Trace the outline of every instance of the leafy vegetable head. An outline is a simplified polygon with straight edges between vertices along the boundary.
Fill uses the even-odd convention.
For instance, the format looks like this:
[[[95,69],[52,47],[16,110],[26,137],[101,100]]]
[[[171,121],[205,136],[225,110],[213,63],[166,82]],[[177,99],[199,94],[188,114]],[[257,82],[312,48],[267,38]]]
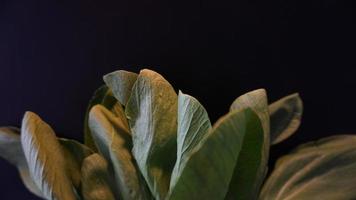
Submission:
[[[0,156],[16,166],[25,185],[33,193],[41,198],[53,200],[112,200],[116,199],[131,200],[174,200],[197,199],[222,200],[239,199],[243,200],[258,199],[266,200],[299,199],[356,199],[356,140],[354,135],[336,136],[305,144],[278,160],[274,170],[266,177],[270,145],[279,143],[291,136],[299,128],[303,107],[299,94],[293,94],[269,104],[266,91],[262,88],[252,91],[238,97],[232,104],[229,111],[216,122],[212,124],[206,110],[198,100],[182,91],[177,92],[159,73],[144,68],[139,74],[120,70],[104,76],[105,85],[98,89],[89,103],[84,124],[84,144],[71,140],[56,137],[53,129],[38,116],[31,112],[26,112],[20,129],[12,127],[0,127]]]

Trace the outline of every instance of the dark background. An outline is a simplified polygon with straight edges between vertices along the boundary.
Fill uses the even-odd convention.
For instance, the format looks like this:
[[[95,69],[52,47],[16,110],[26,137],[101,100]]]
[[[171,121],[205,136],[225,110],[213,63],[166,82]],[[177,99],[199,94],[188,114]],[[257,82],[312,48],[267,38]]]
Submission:
[[[224,1],[122,1],[100,1],[0,0],[0,125],[19,125],[24,112],[30,110],[37,113],[54,128],[59,136],[82,140],[82,128],[85,109],[93,91],[102,84],[102,75],[115,70],[124,69],[138,72],[140,68],[146,67],[158,71],[168,79],[175,88],[197,97],[207,109],[213,122],[227,111],[230,104],[236,97],[248,91],[262,87],[267,89],[270,102],[290,93],[299,92],[304,101],[305,109],[302,125],[298,132],[284,143],[272,148],[271,167],[276,157],[288,152],[298,144],[304,142],[333,134],[356,133],[356,95],[355,40],[354,1],[330,0],[310,0],[258,1],[246,0]],[[17,174],[17,169],[0,159],[0,199],[36,199],[23,186]]]

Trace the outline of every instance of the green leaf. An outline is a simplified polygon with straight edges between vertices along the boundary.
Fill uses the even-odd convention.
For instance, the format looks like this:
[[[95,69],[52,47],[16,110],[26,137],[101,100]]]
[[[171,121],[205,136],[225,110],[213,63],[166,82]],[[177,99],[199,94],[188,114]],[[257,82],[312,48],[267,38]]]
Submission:
[[[79,142],[73,140],[62,138],[59,141],[61,145],[65,159],[66,163],[66,169],[74,186],[77,190],[80,190],[81,176],[81,172],[80,172],[83,161],[86,157],[87,157],[94,153],[91,149],[84,145],[79,143]]]
[[[265,134],[270,133],[270,123],[269,125],[270,119],[269,120],[268,102],[267,95],[265,89],[257,89],[240,96],[233,102],[230,108],[230,110],[241,110],[246,108],[250,108],[254,111],[255,111],[261,120],[263,128]]]
[[[172,87],[162,76],[155,72],[147,69],[141,71],[132,89],[132,93],[126,107],[126,113],[132,133],[133,139],[133,155],[136,160],[141,171],[149,186],[152,193],[156,199],[164,199],[168,192],[170,180],[170,175],[173,169],[176,159],[176,147],[177,117],[177,95]]]
[[[170,200],[193,199],[200,199],[219,200],[224,199],[228,189],[240,152],[247,129],[246,125],[258,121],[258,116],[250,109],[246,109],[244,110],[232,111],[218,120],[211,131],[206,135],[194,149],[174,187],[170,192]]]
[[[144,181],[140,177],[140,173],[138,170],[132,155],[131,156],[132,141],[126,121],[124,120],[125,116],[123,112],[112,112],[100,105],[96,105],[91,109],[89,120],[89,124],[98,147],[99,151],[109,163],[115,174],[115,182],[123,199],[125,200],[148,199],[149,195],[150,195],[146,188]]]
[[[16,166],[19,172],[21,178],[26,188],[34,194],[40,197],[43,197],[37,186],[35,184],[31,178],[29,174],[28,167],[25,156],[22,149],[21,142],[20,131],[18,128],[12,127],[1,127],[0,130],[0,156],[12,164]]]
[[[267,163],[263,163],[264,159],[263,158],[264,152],[263,148],[264,144],[264,134],[260,119],[257,117],[247,122],[245,135],[239,157],[230,183],[228,192],[225,199],[231,199],[246,200],[257,199],[258,194],[267,169]]]
[[[117,104],[117,100],[115,98],[112,94],[111,90],[105,85],[103,85],[95,91],[93,96],[91,100],[89,102],[85,116],[84,125],[84,144],[91,148],[92,150],[97,151],[97,146],[96,148],[95,143],[93,140],[88,123],[89,117],[89,113],[92,107],[98,104],[100,104],[104,106],[108,109],[110,110]]]
[[[171,178],[170,186],[170,190],[173,189],[180,176],[194,149],[204,136],[209,132],[211,128],[211,124],[207,113],[203,106],[199,102],[198,100],[191,96],[184,94],[179,90],[178,101],[178,117],[177,140],[177,159]]]
[[[298,128],[300,124],[303,111],[303,103],[298,93],[295,93],[276,101],[269,105],[270,118],[271,124],[271,144],[276,144],[286,139],[292,135]]]
[[[23,163],[22,157],[23,153],[22,152],[20,137],[20,131],[18,128],[14,127],[0,127],[0,152],[1,152],[0,156],[2,157],[9,162],[14,165],[21,164],[22,161]]]
[[[82,174],[82,193],[85,200],[115,200],[112,190],[109,183],[108,164],[106,160],[102,157],[99,154],[95,153],[85,159],[82,166],[81,170]]]
[[[119,70],[108,74],[103,77],[104,81],[108,87],[112,90],[114,95],[119,102],[123,105],[126,106],[128,100],[131,95],[131,91],[133,86],[137,79],[138,75],[135,73],[123,70]]]
[[[270,145],[269,121],[268,105],[266,91],[263,89],[258,89],[238,97],[231,106],[231,110],[240,110],[250,108],[257,114],[259,118],[258,122],[252,122],[252,124],[247,124],[247,129],[246,137],[243,142],[242,150],[234,171],[233,177],[231,181],[226,199],[256,199],[263,181],[267,172],[268,157]]]
[[[283,157],[278,160],[274,170],[266,182],[261,192],[260,199],[289,200],[297,200],[301,199],[305,200],[318,199],[329,200],[356,199],[356,193],[355,187],[356,183],[356,157],[356,136],[352,135],[343,135],[331,137],[303,145],[298,148],[290,154]]]
[[[12,164],[17,166],[21,177],[24,184],[31,192],[40,197],[44,197],[36,185],[34,181],[32,180],[24,153],[22,149],[21,142],[20,129],[13,127],[0,127],[0,156],[7,160]],[[89,148],[75,141],[62,138],[59,141],[62,147],[66,161],[66,167],[68,172],[71,176],[71,179],[75,187],[79,189],[80,181],[80,172],[81,164],[84,158],[93,153]]]
[[[28,165],[30,174],[38,188],[46,199],[52,199],[56,200],[61,199],[72,200],[76,200],[76,194],[69,176],[66,171],[66,159],[64,156],[62,148],[56,137],[54,132],[49,125],[42,121],[40,117],[31,112],[26,112],[22,122],[21,137],[21,142]]]

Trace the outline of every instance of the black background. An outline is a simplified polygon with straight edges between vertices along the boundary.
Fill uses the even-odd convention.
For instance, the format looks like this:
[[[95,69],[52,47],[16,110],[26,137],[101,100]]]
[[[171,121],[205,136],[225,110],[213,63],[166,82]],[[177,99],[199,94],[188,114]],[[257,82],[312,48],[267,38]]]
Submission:
[[[294,92],[299,92],[304,101],[305,110],[302,125],[298,132],[284,143],[272,148],[272,164],[277,157],[286,153],[300,143],[334,134],[356,133],[356,99],[355,36],[354,1],[330,0],[312,0],[258,1],[246,0],[224,1],[100,1],[0,0],[0,125],[19,125],[24,112],[30,110],[37,113],[54,128],[59,136],[82,140],[82,128],[85,109],[93,91],[102,84],[102,75],[115,70],[124,69],[137,72],[142,68],[150,68],[159,72],[169,80],[175,88],[198,98],[207,109],[213,122],[227,111],[230,104],[236,97],[248,91],[263,87],[267,89],[270,102]],[[22,185],[15,168],[4,161],[0,159],[0,199],[36,199]]]

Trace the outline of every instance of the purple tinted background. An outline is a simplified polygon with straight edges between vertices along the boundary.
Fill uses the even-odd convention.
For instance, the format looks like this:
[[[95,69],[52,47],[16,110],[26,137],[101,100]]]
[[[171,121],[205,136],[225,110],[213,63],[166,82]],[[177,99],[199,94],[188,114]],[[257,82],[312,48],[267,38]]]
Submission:
[[[272,164],[276,157],[292,149],[296,144],[336,133],[356,133],[355,116],[356,89],[354,3],[350,1],[316,0],[300,1],[255,1],[245,0],[220,2],[216,1],[180,1],[176,2],[160,1],[104,1],[1,0],[0,8],[0,125],[19,125],[23,114],[27,109],[36,112],[54,128],[59,136],[82,140],[82,128],[85,109],[93,91],[103,83],[101,77],[106,73],[119,69],[137,71],[143,67],[149,67],[162,73],[175,87],[198,98],[207,109],[213,121],[226,112],[231,102],[239,95],[250,90],[262,87],[268,89],[270,102],[295,91],[300,92],[305,104],[305,112],[302,126],[297,134],[283,144],[273,147]],[[16,169],[0,159],[0,199],[37,199],[24,188],[18,176]]]

